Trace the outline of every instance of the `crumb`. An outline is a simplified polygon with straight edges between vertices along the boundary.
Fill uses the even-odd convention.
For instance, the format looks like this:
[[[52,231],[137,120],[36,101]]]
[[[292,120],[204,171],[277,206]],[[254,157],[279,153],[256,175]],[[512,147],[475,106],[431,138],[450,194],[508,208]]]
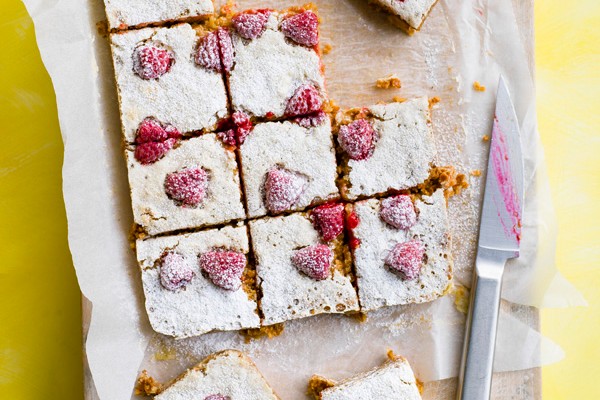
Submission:
[[[360,312],[349,312],[344,315],[346,315],[351,318],[355,320],[360,323],[366,322],[368,317],[366,313]]]
[[[376,83],[376,87],[378,88],[385,89],[395,88],[397,89],[401,88],[401,81],[396,75],[392,74],[388,76],[383,78],[377,79]]]
[[[452,292],[455,296],[454,303],[455,306],[458,311],[464,314],[467,314],[469,306],[469,291],[466,287],[457,284],[453,287]]]
[[[399,96],[395,96],[391,99],[395,102],[403,103],[403,102],[407,101],[407,98],[406,98]]]
[[[477,169],[470,172],[471,175],[477,177],[481,176],[481,171]]]
[[[163,390],[163,386],[153,378],[149,376],[146,370],[143,370],[136,382],[135,389],[135,395],[142,395],[149,396],[158,395]]]
[[[330,53],[332,49],[332,45],[328,43],[326,44],[324,44],[322,48],[322,52],[325,56],[326,55]]]
[[[488,142],[490,140],[490,136],[488,135],[484,135],[482,138],[482,139],[484,142]]]
[[[486,89],[487,88],[483,85],[482,85],[477,81],[476,80],[473,84],[473,89],[476,91],[480,92],[484,92]]]
[[[245,338],[245,342],[248,343],[252,340],[261,338],[266,337],[270,339],[278,336],[282,334],[284,330],[284,323],[281,323],[268,326],[263,326],[259,328],[244,329],[239,332]]]
[[[97,32],[101,37],[106,38],[108,37],[109,30],[108,26],[108,22],[107,20],[103,20],[98,22],[97,21],[96,26]]]
[[[324,390],[335,386],[335,381],[333,381],[318,375],[313,375],[310,379],[308,385],[307,391],[307,395],[308,395],[316,400],[322,399],[320,393]]]
[[[434,106],[434,105],[439,103],[442,100],[437,96],[435,96],[429,99],[429,106],[430,108]]]

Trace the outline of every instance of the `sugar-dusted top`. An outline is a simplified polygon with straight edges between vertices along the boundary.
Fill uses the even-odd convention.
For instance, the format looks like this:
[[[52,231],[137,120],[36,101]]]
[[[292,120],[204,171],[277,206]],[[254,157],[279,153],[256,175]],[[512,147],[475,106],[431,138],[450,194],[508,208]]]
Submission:
[[[153,117],[163,123],[172,125],[181,133],[214,128],[219,119],[227,117],[227,99],[224,82],[220,73],[198,66],[192,59],[198,40],[196,33],[189,24],[181,24],[168,28],[150,28],[111,34],[113,60],[119,98],[123,131],[126,142],[134,142],[137,128],[143,119]],[[140,44],[152,44],[169,50],[174,57],[174,61],[168,72],[156,79],[143,79],[134,72],[134,51]]]
[[[214,6],[212,0],[104,0],[110,29],[120,29],[154,23],[198,17],[214,13]]]
[[[199,270],[198,256],[215,249],[226,249],[247,254],[249,249],[246,226],[232,227],[228,226],[217,230],[211,230],[174,236],[165,236],[136,241],[137,258],[142,271],[142,281],[146,300],[145,304],[152,327],[157,332],[180,338],[195,336],[214,330],[234,330],[260,326],[256,302],[249,299],[248,294],[241,288],[234,290],[226,290],[217,286]],[[168,290],[160,281],[161,258],[165,252],[178,255],[179,262],[184,263],[186,268],[193,271],[194,276],[181,290]]]
[[[288,101],[299,87],[304,84],[315,85],[324,97],[325,89],[324,77],[322,73],[320,58],[313,48],[293,43],[282,33],[279,27],[285,15],[272,11],[267,22],[265,31],[258,38],[247,40],[234,33],[233,42],[235,54],[234,67],[229,78],[229,82],[232,104],[235,111],[243,111],[250,115],[280,117],[285,114]]]
[[[353,208],[359,220],[358,226],[353,231],[356,238],[360,239],[360,245],[353,253],[361,306],[366,311],[386,306],[430,301],[442,295],[450,284],[452,271],[451,242],[449,234],[449,223],[446,211],[446,201],[441,189],[432,194],[414,202],[418,217],[416,223],[410,229],[398,229],[385,222],[380,216],[381,200],[375,199],[357,202]],[[421,267],[418,277],[414,279],[404,279],[385,265],[385,261],[392,249],[399,243],[404,243],[417,238],[424,244],[426,260]]]
[[[245,214],[242,202],[238,171],[234,153],[226,149],[215,134],[206,134],[201,136],[182,141],[179,146],[168,151],[163,158],[152,164],[144,165],[136,160],[133,151],[127,149],[126,154],[134,218],[135,222],[143,227],[150,235],[182,229],[215,225],[238,219],[243,219]],[[199,205],[185,205],[173,197],[168,184],[167,177],[191,169],[200,169],[207,174],[206,190]]]
[[[434,6],[437,0],[375,0],[375,2],[379,4],[391,12],[397,15],[407,23],[412,29],[419,29],[433,6]]]
[[[202,400],[212,395],[218,395],[235,400],[277,400],[278,398],[250,359],[242,353],[236,350],[227,350],[210,356],[200,364],[185,373],[159,395],[154,398],[158,400],[189,400],[193,399]]]
[[[337,176],[335,154],[333,147],[330,122],[327,118],[320,126],[306,128],[292,122],[270,122],[257,124],[240,149],[242,169],[248,213],[249,218],[267,214],[267,209],[265,204],[264,185],[268,171],[275,167],[284,169],[300,176],[306,182],[300,195],[290,210],[301,210],[315,202],[321,202],[340,196],[335,181]]]
[[[399,358],[393,361],[389,361],[380,367],[341,382],[333,387],[326,389],[321,392],[321,396],[322,400],[343,400],[366,399],[407,400],[421,400],[421,398],[414,374],[408,362],[404,358]]]
[[[375,132],[375,145],[371,156],[361,160],[348,159],[350,186],[347,193],[348,198],[355,199],[360,196],[369,196],[379,193],[384,193],[391,189],[400,190],[413,187],[423,182],[428,178],[430,166],[436,157],[436,152],[430,120],[429,103],[427,97],[422,97],[401,103],[397,102],[372,106],[368,108],[373,117],[370,121]]]
[[[344,276],[336,269],[328,279],[316,280],[299,271],[292,260],[298,249],[305,248],[319,243],[319,235],[309,218],[302,214],[294,214],[283,217],[265,218],[249,222],[253,248],[257,265],[257,273],[260,280],[262,293],[261,307],[264,317],[263,323],[267,325],[326,312],[344,312],[358,310],[357,296],[349,277]],[[329,243],[330,248],[334,251],[334,244]]]

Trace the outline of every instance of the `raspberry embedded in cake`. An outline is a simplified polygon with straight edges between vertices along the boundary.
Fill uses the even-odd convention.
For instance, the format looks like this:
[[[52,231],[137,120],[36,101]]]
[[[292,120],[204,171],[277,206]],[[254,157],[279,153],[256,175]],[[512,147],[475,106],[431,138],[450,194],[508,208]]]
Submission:
[[[377,399],[396,400],[421,400],[421,397],[418,384],[410,365],[406,359],[392,354],[388,354],[389,359],[382,365],[369,371],[355,375],[338,383],[316,375],[312,377],[310,387],[324,387],[313,394],[320,400],[346,400],[361,399],[365,398],[365,394],[377,393]],[[326,385],[318,385],[322,382],[326,382]],[[372,395],[367,398],[373,398]]]
[[[165,181],[165,193],[178,204],[183,206],[194,207],[200,204],[206,196],[208,185],[208,175],[206,171],[201,168],[184,168],[183,170],[167,174]]]
[[[264,186],[265,188],[265,205],[268,211],[275,214],[288,210],[297,203],[307,183],[307,179],[297,173],[283,169],[284,168],[274,167],[267,172]]]
[[[168,72],[175,60],[173,54],[167,50],[159,47],[155,44],[144,44],[135,48],[133,55],[133,68],[135,73],[141,78],[146,80],[157,79]]]
[[[436,158],[436,150],[430,120],[429,102],[426,96],[400,103],[379,104],[360,110],[351,110],[339,113],[336,118],[338,132],[337,137],[342,157],[342,171],[341,188],[342,196],[347,200],[355,200],[359,198],[386,194],[392,191],[404,190],[418,186],[427,180]],[[348,124],[348,117],[356,119]]]
[[[343,151],[347,154],[350,159],[355,160],[363,160],[368,158],[372,155],[374,144],[375,133],[370,123],[364,119],[358,119],[346,125],[341,126],[338,133],[338,142]]]
[[[256,217],[290,211],[302,210],[338,198],[339,192],[336,185],[337,169],[329,119],[325,119],[320,126],[305,128],[293,122],[266,122],[255,125],[253,131],[239,148],[240,160],[248,217]]]
[[[360,241],[360,245],[352,251],[354,266],[362,309],[366,311],[372,310],[385,306],[431,301],[443,295],[451,283],[452,275],[452,268],[450,230],[446,207],[446,200],[441,188],[429,196],[424,196],[413,203],[418,216],[415,223],[407,228],[399,229],[383,220],[381,214],[385,204],[390,198],[365,200],[357,202],[353,205],[353,211],[357,216],[358,222],[351,235]]]
[[[349,269],[344,258],[343,240],[335,240],[323,245],[318,231],[314,227],[310,217],[305,213],[295,213],[285,216],[257,219],[249,222],[254,257],[257,261],[256,270],[261,286],[262,295],[260,305],[264,317],[263,324],[270,325],[293,319],[324,313],[340,313],[357,311],[359,307],[356,292],[352,284]]]
[[[344,231],[344,222],[345,212],[343,204],[335,203],[328,203],[315,208],[309,213],[313,224],[319,233],[323,241],[328,242],[338,237]]]
[[[202,270],[207,273],[208,277],[215,285],[227,290],[238,290],[242,283],[242,275],[247,263],[245,255],[239,252],[222,250],[217,250],[204,253],[199,256],[199,263]]]
[[[321,111],[314,112],[307,115],[295,118],[293,121],[297,123],[301,126],[305,128],[309,128],[314,127],[321,125],[325,122],[328,117],[324,111],[320,110]]]
[[[181,138],[181,133],[173,126],[169,124],[165,124],[151,117],[146,117],[140,124],[136,132],[135,142],[136,146],[135,151],[135,157],[141,164],[151,164],[161,159],[170,150],[175,146]]]
[[[438,0],[403,0],[399,1],[395,0],[373,0],[372,3],[389,14],[390,20],[393,24],[404,30],[407,34],[411,35],[420,30],[425,20]]]
[[[178,377],[159,394],[154,399],[159,400],[181,400],[185,399],[206,400],[274,400],[279,399],[250,358],[238,350],[226,350],[210,355],[201,362]]]
[[[281,23],[281,30],[287,38],[298,44],[311,47],[317,45],[319,41],[318,32],[318,18],[316,14],[310,10],[307,10],[300,13],[285,18]]]
[[[141,269],[146,308],[151,325],[156,332],[179,338],[191,337],[215,330],[235,330],[259,327],[260,321],[257,313],[256,288],[252,285],[243,283],[240,277],[247,270],[246,255],[249,250],[246,226],[233,227],[227,226],[222,228],[170,236],[160,236],[136,241],[137,259]],[[228,249],[217,253],[216,249]]]
[[[253,117],[273,119],[302,115],[319,111],[326,98],[324,77],[321,60],[318,51],[318,27],[316,14],[310,10],[299,11],[251,10],[235,15],[232,20],[231,36],[233,48],[233,66],[227,77],[233,111],[242,111]]]
[[[241,146],[252,131],[253,127],[253,124],[250,118],[247,114],[238,111],[233,113],[231,117],[220,124],[218,135],[224,143],[230,146],[237,147]]]
[[[256,39],[262,35],[266,28],[266,24],[272,11],[268,9],[260,9],[258,10],[250,10],[239,13],[232,18],[232,24],[238,35],[245,39]]]
[[[385,264],[391,268],[395,272],[399,274],[404,280],[413,280],[419,276],[421,267],[423,263],[423,259],[425,252],[424,244],[419,240],[409,240],[411,241],[396,244],[385,259]]]
[[[409,195],[398,195],[387,198],[382,201],[380,213],[381,218],[390,225],[399,229],[409,229],[416,223],[417,217],[413,201]]]
[[[305,247],[295,251],[292,257],[292,264],[302,272],[311,278],[317,280],[322,280],[327,278],[330,274],[331,265],[333,260],[333,254],[330,248],[326,245],[319,244]]]
[[[129,144],[134,143],[138,127],[147,117],[152,117],[158,121],[167,122],[175,127],[183,134],[205,131],[214,131],[219,121],[228,116],[228,102],[224,79],[221,73],[215,70],[202,67],[196,64],[194,55],[201,39],[193,28],[188,24],[180,24],[175,26],[160,28],[147,28],[116,33],[110,35],[117,88],[119,95],[121,121],[125,142]],[[147,152],[160,152],[161,145],[147,145]],[[221,63],[219,53],[210,61]]]
[[[104,0],[106,13],[110,29],[125,29],[139,27],[143,27],[148,25],[168,22],[198,20],[214,13],[214,6],[212,0],[180,0],[167,2],[161,1],[153,1],[149,2],[125,0]]]
[[[245,213],[241,197],[241,189],[235,153],[225,148],[215,134],[207,134],[182,141],[151,165],[138,160],[140,145],[134,150],[127,150],[126,154],[131,195],[135,223],[151,235],[185,229],[213,226],[245,218]]]
[[[184,289],[191,281],[194,278],[195,274],[194,270],[185,262],[185,258],[180,254],[170,251],[164,253],[160,259],[160,282],[164,288],[171,291],[175,291],[179,289]]]

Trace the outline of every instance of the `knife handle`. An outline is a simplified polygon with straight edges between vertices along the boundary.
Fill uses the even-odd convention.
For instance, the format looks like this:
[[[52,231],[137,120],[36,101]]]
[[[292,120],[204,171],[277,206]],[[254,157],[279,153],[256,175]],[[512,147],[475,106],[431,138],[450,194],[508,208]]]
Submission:
[[[500,302],[502,279],[506,258],[497,252],[480,248],[478,252],[471,290],[470,305],[467,319],[463,352],[457,395],[457,400],[485,400],[490,398],[494,355]]]

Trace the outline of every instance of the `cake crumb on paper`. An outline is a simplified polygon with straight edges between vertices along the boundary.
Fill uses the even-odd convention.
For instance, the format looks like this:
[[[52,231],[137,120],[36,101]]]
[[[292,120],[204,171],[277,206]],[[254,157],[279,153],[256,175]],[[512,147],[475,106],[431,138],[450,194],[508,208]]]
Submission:
[[[478,169],[474,170],[472,170],[470,174],[473,176],[478,177],[482,176],[481,175],[481,171]]]
[[[331,44],[327,43],[323,45],[322,52],[325,55],[329,54],[331,51],[333,47]]]
[[[385,89],[395,88],[397,89],[401,88],[401,82],[399,78],[394,74],[391,74],[387,76],[386,77],[377,79],[376,83],[376,87],[378,88]]]
[[[482,92],[486,91],[486,87],[479,82],[477,81],[476,80],[473,84],[473,88],[475,91]]]

